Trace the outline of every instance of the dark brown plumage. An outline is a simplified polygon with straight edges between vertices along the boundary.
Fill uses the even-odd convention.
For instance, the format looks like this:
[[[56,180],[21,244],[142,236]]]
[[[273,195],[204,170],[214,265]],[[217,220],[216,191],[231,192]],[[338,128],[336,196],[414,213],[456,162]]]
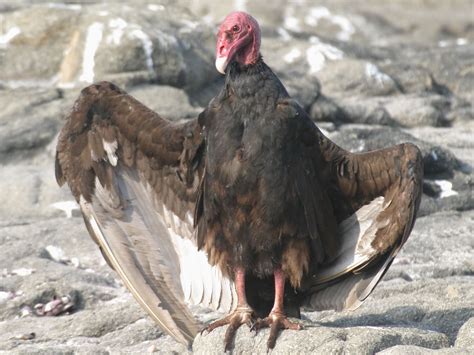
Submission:
[[[243,323],[271,329],[268,346],[273,348],[279,328],[299,329],[299,325],[288,320],[285,315],[299,317],[299,308],[304,306],[314,309],[355,309],[371,293],[408,237],[413,226],[421,195],[422,161],[420,152],[414,145],[405,144],[370,153],[352,154],[337,146],[323,135],[298,104],[289,97],[284,87],[272,71],[252,49],[259,47],[251,40],[260,36],[255,20],[245,13],[233,13],[224,21],[219,33],[217,67],[226,73],[226,82],[221,92],[196,119],[180,123],[172,123],[153,112],[112,84],[103,82],[84,89],[75,104],[60,135],[57,148],[56,175],[59,185],[67,182],[80,206],[89,232],[101,249],[110,266],[116,270],[140,303],[165,330],[179,341],[190,343],[200,326],[186,307],[188,302],[233,312],[225,318],[210,325],[207,330],[230,323],[225,341],[228,348],[236,329]],[[232,51],[232,59],[224,56]]]

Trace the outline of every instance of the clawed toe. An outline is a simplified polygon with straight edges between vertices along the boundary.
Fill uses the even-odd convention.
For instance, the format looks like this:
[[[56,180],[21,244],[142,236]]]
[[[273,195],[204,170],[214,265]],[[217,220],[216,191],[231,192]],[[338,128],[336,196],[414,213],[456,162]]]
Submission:
[[[253,310],[249,307],[238,307],[234,312],[221,319],[214,322],[208,325],[208,326],[201,330],[201,336],[205,330],[209,333],[215,329],[225,325],[229,325],[226,331],[224,340],[225,350],[226,351],[230,350],[232,344],[235,337],[236,332],[242,324],[246,324],[249,328],[253,328],[255,324],[254,319],[254,314]]]
[[[257,320],[254,325],[251,329],[257,331],[263,328],[270,328],[270,334],[268,339],[267,344],[268,349],[273,349],[275,346],[277,337],[278,337],[279,330],[285,329],[296,330],[300,330],[304,327],[299,323],[295,322],[291,322],[284,314],[277,312],[271,312],[267,318]]]

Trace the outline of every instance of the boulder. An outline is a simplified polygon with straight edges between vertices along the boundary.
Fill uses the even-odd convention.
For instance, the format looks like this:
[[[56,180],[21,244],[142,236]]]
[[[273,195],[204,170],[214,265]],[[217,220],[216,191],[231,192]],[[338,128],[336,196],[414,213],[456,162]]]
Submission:
[[[66,186],[60,190],[54,179],[54,159],[57,134],[81,89],[93,81],[111,80],[164,117],[175,120],[195,117],[222,88],[224,78],[214,69],[215,29],[220,20],[233,9],[248,10],[262,23],[262,54],[295,99],[301,103],[324,133],[345,148],[358,153],[408,141],[419,145],[425,162],[424,194],[413,233],[371,296],[355,312],[302,312],[303,331],[283,331],[279,336],[274,353],[439,354],[473,354],[474,294],[472,236],[474,232],[473,156],[473,76],[472,63],[474,36],[469,1],[427,3],[423,0],[401,3],[373,0],[366,4],[343,1],[314,4],[284,0],[268,3],[253,1],[219,2],[207,0],[151,1],[41,1],[22,0],[0,4],[0,54],[2,65],[0,76],[0,246],[0,349],[10,354],[131,353],[223,353],[224,328],[197,337],[191,350],[165,335],[136,302],[104,260],[98,248],[88,234],[76,204]],[[233,353],[266,353],[267,329],[255,334],[244,325],[238,332]],[[35,306],[66,299],[69,307],[57,316],[38,316]],[[192,306],[192,311],[203,324],[222,317],[220,313]]]
[[[466,321],[462,327],[460,328],[456,339],[455,346],[456,348],[461,349],[468,349],[473,352],[474,348],[474,317]]]
[[[212,27],[199,22],[185,9],[176,5],[164,5],[132,7],[126,4],[119,4],[115,6],[100,5],[80,6],[51,6],[42,4],[17,9],[4,15],[4,26],[10,34],[0,48],[5,69],[0,76],[0,83],[6,87],[25,86],[54,86],[69,87],[106,79],[111,79],[118,75],[128,75],[140,82],[151,82],[191,89],[202,87],[210,78],[218,77],[211,62],[214,49]],[[37,17],[45,20],[36,22]],[[136,73],[141,73],[138,78]]]
[[[422,151],[425,167],[425,174],[429,175],[432,174],[445,173],[452,174],[453,170],[459,168],[461,164],[457,158],[448,150],[440,146],[437,146],[418,139],[399,129],[385,126],[365,125],[354,125],[342,125],[339,130],[330,134],[329,137],[338,145],[353,152],[359,152],[380,149],[390,146],[406,142],[410,142],[416,144]]]
[[[0,115],[0,140],[2,143],[0,146],[0,162],[5,163],[31,157],[53,139],[61,124],[64,114],[71,107],[72,102],[62,100],[63,96],[61,90],[51,89],[17,89],[12,91],[4,90],[0,90],[0,103],[3,109]]]
[[[324,94],[332,96],[343,96],[347,97],[356,96],[382,96],[391,95],[401,92],[395,81],[387,74],[383,72],[376,64],[366,61],[354,59],[343,59],[330,62],[319,72],[318,77],[321,82]]]
[[[305,324],[305,329],[300,331],[284,331],[279,337],[271,354],[306,353],[333,353],[331,352],[366,354],[371,354],[396,344],[411,344],[418,345],[428,348],[438,348],[445,347],[449,344],[445,335],[436,332],[422,331],[409,328],[385,327],[331,327],[316,325]],[[263,353],[267,352],[266,343],[269,331],[260,331],[256,334],[251,332],[245,325],[238,330],[235,341],[237,345],[233,353],[237,354],[258,353]],[[193,352],[197,354],[221,354],[225,351],[223,341],[225,329],[220,328],[209,334],[196,336],[193,346]]]

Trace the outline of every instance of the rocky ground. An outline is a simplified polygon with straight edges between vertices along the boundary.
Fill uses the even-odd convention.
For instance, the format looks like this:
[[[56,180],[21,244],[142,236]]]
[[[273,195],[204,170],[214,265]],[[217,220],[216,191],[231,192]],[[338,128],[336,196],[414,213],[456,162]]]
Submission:
[[[89,236],[67,190],[58,188],[54,179],[54,141],[64,117],[81,88],[96,80],[112,80],[169,119],[194,117],[217,91],[223,81],[213,68],[214,34],[218,21],[234,8],[246,8],[261,22],[263,31],[263,55],[291,92],[332,139],[353,152],[373,149],[404,141],[414,142],[421,147],[425,161],[424,193],[419,217],[412,235],[383,281],[363,306],[353,313],[303,312],[304,331],[282,333],[273,353],[426,354],[473,354],[474,348],[474,200],[472,191],[474,158],[474,41],[473,4],[470,0],[359,1],[240,1],[216,3],[208,0],[110,2],[72,1],[68,4],[24,0],[0,3],[0,352],[19,354],[122,353],[184,353],[190,351],[163,334],[126,291],[114,272],[109,269]],[[252,335],[244,326],[237,335],[235,353],[265,352],[266,331]],[[223,353],[222,329],[195,339],[193,350],[197,353]],[[71,307],[64,315],[43,317],[35,314],[49,311],[54,297]],[[201,310],[197,313],[204,321],[218,316]]]

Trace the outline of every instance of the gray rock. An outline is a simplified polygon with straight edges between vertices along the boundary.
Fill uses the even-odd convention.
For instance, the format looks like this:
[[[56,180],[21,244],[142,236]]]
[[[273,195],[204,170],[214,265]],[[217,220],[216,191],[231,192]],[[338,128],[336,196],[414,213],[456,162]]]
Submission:
[[[429,93],[442,95],[447,94],[448,89],[436,81],[432,73],[423,66],[404,62],[389,63],[381,64],[381,68],[395,81],[402,92],[406,94],[425,94]]]
[[[474,166],[474,156],[472,152],[474,148],[474,142],[472,139],[474,132],[474,120],[472,121],[457,125],[455,129],[449,128],[439,128],[425,127],[413,128],[406,131],[418,139],[422,139],[436,145],[445,147],[454,153],[457,158],[463,162],[461,169],[467,173],[472,172],[472,166]]]
[[[347,113],[338,106],[335,101],[321,94],[317,98],[308,111],[307,111],[312,119],[317,122],[318,128],[321,124],[321,122],[329,121],[330,122],[339,124],[344,123],[348,121]]]
[[[411,236],[406,245],[395,260],[385,278],[389,279],[402,278],[410,280],[417,280],[431,278],[443,278],[455,275],[474,275],[474,262],[472,255],[474,228],[474,214],[472,210],[465,212],[441,212],[418,218]]]
[[[425,171],[426,175],[440,173],[452,173],[453,170],[460,167],[460,163],[456,157],[449,151],[444,148],[429,143],[416,138],[405,132],[396,128],[380,126],[356,125],[344,125],[336,132],[331,133],[329,137],[344,148],[354,152],[371,151],[369,150],[381,149],[389,146],[406,142],[410,142],[416,144],[421,150],[423,155],[425,166]]]
[[[377,353],[377,355],[424,355],[428,354],[445,355],[455,355],[459,354],[468,355],[469,351],[464,349],[448,348],[444,348],[435,350],[429,349],[423,347],[412,345],[399,345],[386,349]]]
[[[311,109],[311,115],[317,120],[334,120],[335,122],[384,125],[403,127],[432,126],[436,127],[441,126],[447,126],[451,124],[451,120],[456,119],[451,116],[447,117],[448,113],[453,114],[460,110],[452,111],[450,99],[437,95],[432,95],[423,97],[404,95],[398,95],[386,97],[371,97],[349,96],[334,99],[334,103],[339,110],[342,111],[342,116],[335,118],[331,111],[327,117],[320,117],[318,106],[322,104],[316,100]]]
[[[211,27],[197,21],[186,9],[173,5],[151,7],[141,6],[133,8],[125,4],[119,4],[113,7],[101,5],[87,6],[50,6],[44,4],[16,9],[4,15],[4,26],[12,38],[0,48],[5,69],[0,77],[0,83],[7,87],[23,86],[51,86],[56,85],[67,87],[110,78],[120,74],[134,77],[128,81],[151,82],[189,88],[198,88],[217,75],[212,63],[214,45]],[[144,72],[149,74],[139,76],[135,74]],[[37,23],[36,18],[46,19]]]
[[[183,90],[168,86],[161,86],[153,85],[151,86],[142,86],[133,88],[128,92],[148,107],[167,119],[176,120],[187,118],[195,118],[203,109],[199,107],[194,107],[190,104],[188,96]]]
[[[462,186],[462,190],[453,190],[457,193],[454,196],[444,197],[439,196],[434,198],[430,196],[425,195],[423,196],[418,214],[420,216],[425,216],[436,212],[443,211],[449,211],[453,210],[458,211],[463,211],[470,210],[474,208],[474,195],[472,189],[470,185],[466,186]]]
[[[414,48],[404,48],[404,50],[399,52],[401,56],[398,60],[404,62],[419,63],[432,72],[436,81],[458,96],[465,99],[472,104],[474,99],[473,92],[473,78],[474,74],[470,68],[472,55],[473,45],[468,42],[464,45],[457,45],[455,40],[453,43],[445,47],[438,48],[434,47],[425,48],[421,50]]]
[[[470,349],[470,351],[474,351],[474,317],[466,321],[462,327],[460,328],[456,338],[455,347],[461,349]]]
[[[18,89],[13,91],[0,90],[0,103],[4,109],[0,114],[0,140],[2,143],[0,146],[0,162],[4,163],[33,156],[40,149],[46,145],[55,135],[61,124],[61,118],[69,105],[61,99],[63,94],[60,91],[52,89],[30,90],[22,90]]]
[[[449,108],[450,102],[447,98],[439,96],[417,97],[412,97],[405,95],[386,102],[385,107],[390,116],[397,122],[406,127],[423,126],[447,126],[449,123],[444,114]]]
[[[395,127],[400,126],[400,123],[395,120],[386,109],[382,100],[375,98],[348,97],[348,98],[337,99],[336,102],[344,114],[343,123],[351,123],[375,125],[386,125]],[[318,103],[316,102],[313,107]]]
[[[395,94],[401,92],[393,79],[374,64],[366,61],[351,59],[344,59],[330,62],[318,73],[318,77],[321,83],[323,93],[332,96],[342,96],[346,97],[355,96],[382,96]]]
[[[319,79],[315,72],[311,69],[311,61],[308,60],[308,51],[311,51],[311,47],[317,46],[308,40],[302,40],[296,39],[292,40],[291,45],[277,37],[273,36],[262,40],[262,51],[266,63],[273,69],[287,89],[290,95],[296,99],[305,109],[309,109],[310,106],[316,99],[320,95],[321,87]]]
[[[52,158],[49,158],[49,164],[31,165],[9,165],[2,167],[2,179],[0,179],[0,190],[7,192],[0,194],[0,218],[7,220],[17,218],[40,217],[46,218],[66,216],[68,208],[74,211],[73,198],[69,191],[66,187],[60,189],[56,182],[54,174],[54,162]],[[56,203],[64,202],[69,200],[71,205],[66,204],[54,205]]]
[[[410,5],[376,0],[366,3],[322,1],[316,4],[279,0],[270,4],[256,1],[230,3],[201,0],[116,2],[112,1],[63,3],[59,0],[33,5],[28,0],[0,4],[1,29],[0,126],[0,294],[0,352],[17,354],[126,353],[190,353],[185,347],[164,335],[132,298],[103,259],[75,210],[67,203],[54,208],[53,203],[73,200],[67,189],[58,189],[53,174],[55,137],[80,89],[92,80],[112,80],[164,117],[175,119],[194,117],[222,87],[223,79],[214,69],[214,27],[232,9],[243,6],[262,22],[264,59],[323,130],[345,148],[357,151],[381,148],[408,140],[420,146],[425,160],[425,193],[414,232],[375,291],[357,311],[344,313],[303,311],[303,321],[307,328],[301,332],[283,331],[279,337],[275,353],[318,353],[455,354],[473,353],[474,282],[473,245],[474,226],[473,165],[474,133],[472,52],[474,37],[469,1],[428,3],[422,0],[414,0]],[[36,317],[27,310],[67,294],[75,305],[69,313],[55,317]],[[238,333],[235,352],[266,352],[267,329],[254,336],[245,326]],[[196,338],[195,352],[222,352],[224,329]],[[217,318],[217,313],[195,308],[196,317],[205,322]],[[94,62],[93,71],[83,70],[86,56]],[[102,37],[94,54],[94,37],[101,31]],[[35,333],[34,339],[25,340],[22,335]],[[91,60],[84,67],[91,69]]]
[[[342,125],[339,130],[330,133],[329,137],[341,146],[354,152],[360,152],[378,149],[406,142],[414,143],[419,147],[423,155],[425,179],[435,180],[437,185],[442,184],[445,191],[442,196],[425,196],[422,200],[419,215],[422,216],[439,211],[456,210],[460,211],[474,208],[473,178],[470,165],[457,159],[453,153],[441,146],[432,144],[414,137],[405,131],[390,127],[361,125]]]
[[[447,347],[448,343],[447,338],[442,334],[434,332],[415,330],[409,328],[383,327],[323,327],[315,325],[307,325],[305,329],[300,331],[285,331],[281,333],[271,354],[306,353],[346,353],[369,354],[397,344],[413,344],[431,348]],[[269,331],[264,329],[257,334],[251,332],[245,325],[239,329],[235,341],[236,346],[233,353],[238,354],[256,353],[263,354],[267,352],[266,343]],[[223,341],[225,329],[221,328],[203,336],[197,335],[193,345],[193,352],[197,354],[222,354],[224,349]]]

